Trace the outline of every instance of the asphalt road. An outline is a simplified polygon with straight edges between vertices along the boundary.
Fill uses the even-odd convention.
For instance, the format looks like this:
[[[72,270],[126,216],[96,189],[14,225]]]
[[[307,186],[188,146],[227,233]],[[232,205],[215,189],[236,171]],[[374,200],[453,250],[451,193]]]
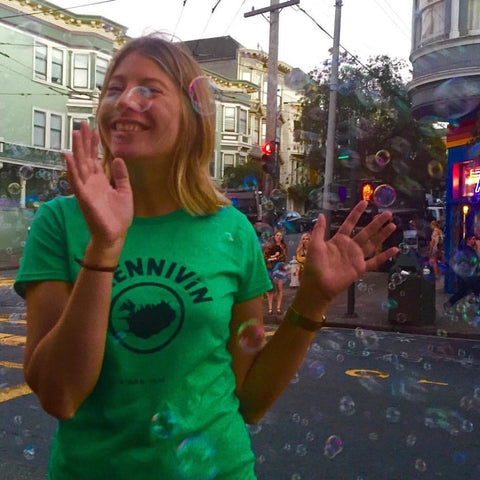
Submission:
[[[375,274],[364,280],[370,288],[357,289],[356,302],[357,317],[345,319],[342,313],[345,308],[345,297],[340,298],[328,314],[333,327],[320,330],[298,373],[281,397],[258,425],[249,427],[257,462],[258,480],[393,480],[460,479],[477,480],[480,476],[480,343],[477,339],[412,333],[381,329],[390,325],[380,307],[385,294],[385,275]],[[50,439],[56,422],[42,411],[35,396],[25,387],[21,367],[25,335],[24,304],[11,290],[11,279],[0,279],[0,480],[45,480]],[[439,315],[438,322],[454,327],[459,322]],[[268,333],[275,329],[276,317],[269,318]],[[370,328],[353,326],[369,320]],[[353,328],[338,328],[347,320]],[[287,288],[287,299],[295,290]],[[3,272],[7,278],[12,273]]]

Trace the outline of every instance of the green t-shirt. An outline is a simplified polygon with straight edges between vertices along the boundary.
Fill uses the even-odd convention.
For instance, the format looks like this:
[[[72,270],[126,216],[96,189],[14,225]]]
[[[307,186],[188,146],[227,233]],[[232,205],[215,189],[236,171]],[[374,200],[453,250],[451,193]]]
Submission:
[[[112,300],[103,366],[97,385],[71,420],[59,421],[51,449],[49,475],[50,480],[210,479],[254,480],[254,459],[246,426],[239,412],[230,354],[226,347],[233,304],[255,298],[271,288],[260,247],[254,231],[245,216],[232,207],[224,207],[213,216],[193,217],[181,209],[162,217],[134,218],[113,281]],[[16,292],[23,294],[26,282],[48,280],[74,282],[80,268],[74,259],[83,257],[89,236],[82,214],[74,197],[62,197],[48,202],[39,209],[32,224],[15,285]]]

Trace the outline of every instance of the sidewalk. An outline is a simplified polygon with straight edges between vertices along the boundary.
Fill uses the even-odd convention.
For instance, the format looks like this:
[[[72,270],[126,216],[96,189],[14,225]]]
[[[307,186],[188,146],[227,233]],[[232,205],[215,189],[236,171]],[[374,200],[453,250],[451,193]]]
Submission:
[[[327,320],[326,325],[330,327],[347,328],[359,328],[387,331],[427,335],[480,339],[480,323],[476,328],[473,324],[473,316],[465,321],[460,314],[444,314],[443,305],[450,296],[437,286],[435,293],[435,320],[429,324],[411,323],[393,323],[389,321],[387,304],[388,296],[388,272],[369,272],[355,285],[354,308],[349,310],[348,291],[344,293],[334,300],[327,311],[326,316]],[[273,328],[281,322],[282,316],[274,314],[268,316],[266,300],[264,306],[265,322],[268,327]],[[296,288],[291,288],[288,282],[284,287],[283,311],[285,311],[295,295]],[[353,312],[352,316],[346,313]],[[414,297],[411,302],[415,302]]]

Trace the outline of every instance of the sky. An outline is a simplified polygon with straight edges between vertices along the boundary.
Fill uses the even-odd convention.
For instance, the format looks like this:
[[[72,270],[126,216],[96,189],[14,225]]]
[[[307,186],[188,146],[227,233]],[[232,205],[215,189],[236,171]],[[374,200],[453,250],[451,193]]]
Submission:
[[[244,13],[270,6],[270,0],[75,0],[49,0],[53,3],[79,14],[103,16],[128,28],[127,35],[135,37],[153,31],[161,30],[173,35],[182,41],[229,35],[247,48],[258,49],[268,52],[269,36],[268,14],[244,18]],[[411,44],[412,0],[343,0],[341,11],[340,46],[365,62],[370,56],[386,54],[394,58],[408,60]],[[299,5],[284,7],[279,14],[279,60],[308,72],[331,57],[329,50],[333,45],[335,0],[300,0]],[[281,4],[287,0],[278,0]]]

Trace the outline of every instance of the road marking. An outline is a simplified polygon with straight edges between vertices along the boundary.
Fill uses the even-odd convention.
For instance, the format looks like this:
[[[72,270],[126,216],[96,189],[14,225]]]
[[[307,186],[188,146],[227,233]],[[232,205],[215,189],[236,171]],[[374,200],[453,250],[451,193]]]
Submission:
[[[21,363],[5,361],[0,361],[0,367],[15,368],[23,369],[23,364]]]
[[[347,370],[345,373],[350,376],[359,377],[373,377],[373,376],[381,378],[387,378],[390,376],[388,373],[375,370],[361,369],[350,369],[352,370]]]
[[[12,387],[7,387],[0,390],[0,403],[11,400],[18,397],[27,395],[33,393],[31,389],[29,388],[27,384],[22,384]]]
[[[14,282],[14,279],[5,277],[0,277],[0,287],[9,287],[13,286]]]
[[[24,346],[26,342],[26,337],[21,335],[17,335],[11,334],[0,333],[0,344],[2,344],[12,346]]]
[[[448,386],[448,383],[443,382],[431,381],[425,379],[421,379],[417,381],[419,382],[417,383],[424,384],[431,384],[444,386]]]

